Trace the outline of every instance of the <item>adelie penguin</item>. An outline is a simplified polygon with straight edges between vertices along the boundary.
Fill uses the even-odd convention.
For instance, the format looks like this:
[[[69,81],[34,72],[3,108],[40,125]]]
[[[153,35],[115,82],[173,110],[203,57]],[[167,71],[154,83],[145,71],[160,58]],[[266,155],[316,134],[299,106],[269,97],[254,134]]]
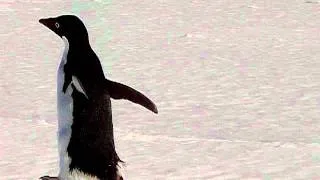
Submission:
[[[65,46],[62,59],[58,68],[57,79],[58,136],[59,160],[60,171],[58,177],[54,177],[44,176],[39,179],[50,180],[56,179],[63,180],[86,180],[90,179],[101,180],[119,180],[124,179],[119,169],[121,161],[115,150],[112,119],[111,103],[110,98],[117,99],[126,99],[143,106],[155,113],[159,113],[154,103],[141,93],[123,84],[111,81],[105,78],[102,67],[98,58],[92,49],[89,43],[88,33],[85,26],[79,18],[73,15],[64,15],[53,18],[41,19],[38,21],[47,27],[63,39]]]

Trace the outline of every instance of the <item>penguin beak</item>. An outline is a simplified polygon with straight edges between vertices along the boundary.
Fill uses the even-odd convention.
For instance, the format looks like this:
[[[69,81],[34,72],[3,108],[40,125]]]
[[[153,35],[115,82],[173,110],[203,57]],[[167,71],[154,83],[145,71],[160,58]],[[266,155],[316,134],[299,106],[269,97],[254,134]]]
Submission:
[[[39,22],[47,27],[52,30],[54,29],[54,25],[55,21],[51,18],[47,18],[49,19],[40,19]]]
[[[39,22],[40,23],[42,24],[54,32],[58,35],[60,36],[57,29],[55,25],[56,21],[54,18],[49,18],[45,19],[40,19]]]

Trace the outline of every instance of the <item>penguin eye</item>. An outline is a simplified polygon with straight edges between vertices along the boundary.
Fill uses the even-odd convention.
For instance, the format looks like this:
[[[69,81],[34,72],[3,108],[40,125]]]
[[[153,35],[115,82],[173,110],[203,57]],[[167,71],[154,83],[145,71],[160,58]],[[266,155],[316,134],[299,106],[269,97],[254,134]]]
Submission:
[[[55,23],[56,28],[59,28],[60,26],[58,22]]]

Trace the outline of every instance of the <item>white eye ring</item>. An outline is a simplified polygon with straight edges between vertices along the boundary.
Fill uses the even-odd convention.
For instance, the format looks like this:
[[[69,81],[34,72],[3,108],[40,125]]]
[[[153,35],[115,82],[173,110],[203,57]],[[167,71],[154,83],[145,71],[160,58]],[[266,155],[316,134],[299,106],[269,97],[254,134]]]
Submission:
[[[55,23],[56,28],[59,28],[60,26],[58,22]]]

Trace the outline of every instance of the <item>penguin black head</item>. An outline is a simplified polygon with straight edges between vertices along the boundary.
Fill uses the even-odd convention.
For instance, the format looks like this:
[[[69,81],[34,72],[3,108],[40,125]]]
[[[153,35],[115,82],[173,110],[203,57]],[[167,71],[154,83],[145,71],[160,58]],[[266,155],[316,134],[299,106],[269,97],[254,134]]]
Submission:
[[[39,22],[47,27],[61,37],[65,36],[68,40],[70,42],[80,42],[84,40],[88,41],[88,33],[85,26],[81,20],[76,16],[72,15],[64,15],[56,17],[40,19]]]

